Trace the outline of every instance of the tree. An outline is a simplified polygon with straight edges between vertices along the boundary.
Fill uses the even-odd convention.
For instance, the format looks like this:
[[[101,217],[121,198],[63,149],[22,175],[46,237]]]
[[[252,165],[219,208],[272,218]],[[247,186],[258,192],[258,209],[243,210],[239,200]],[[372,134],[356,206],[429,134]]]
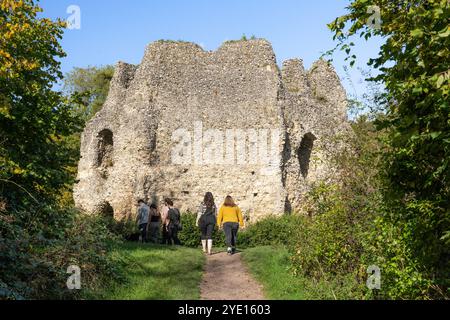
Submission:
[[[114,73],[114,67],[109,65],[108,66],[81,68],[76,68],[67,74],[64,80],[64,88],[67,95],[79,94],[80,102],[77,107],[77,108],[81,115],[86,121],[93,117],[102,107],[109,91],[109,85]]]
[[[390,207],[383,218],[384,223],[399,229],[401,234],[401,239],[417,261],[423,273],[437,285],[443,287],[448,287],[448,254],[450,195],[450,108],[449,104],[450,54],[450,29],[449,25],[450,5],[448,0],[353,0],[348,7],[348,14],[337,18],[329,27],[334,33],[334,39],[339,41],[338,47],[346,52],[353,65],[356,56],[352,54],[352,37],[359,35],[367,40],[375,36],[383,37],[386,41],[381,47],[378,56],[369,61],[369,66],[379,70],[379,75],[368,80],[383,83],[386,89],[384,103],[388,114],[377,122],[378,129],[388,129],[390,150],[385,159],[385,168],[388,184],[385,199]],[[379,25],[372,23],[378,11],[381,19]]]
[[[62,36],[65,23],[59,20],[55,21],[37,17],[38,12],[43,11],[31,0],[0,0],[0,195],[9,207],[35,205],[42,202],[52,202],[60,189],[71,177],[65,168],[74,162],[73,153],[65,144],[64,138],[79,130],[81,122],[78,116],[72,112],[70,103],[60,93],[52,90],[53,85],[61,76],[59,59],[66,56],[58,42]]]
[[[90,120],[102,107],[107,97],[109,90],[110,82],[114,73],[114,66],[107,65],[100,67],[75,68],[65,75],[64,82],[64,94],[71,99],[71,106],[74,112],[81,118],[84,123]],[[72,152],[73,157],[76,161],[66,168],[71,175],[72,179],[61,188],[61,195],[58,200],[62,206],[73,206],[73,181],[77,174],[77,164],[80,154],[81,134],[78,132],[65,138],[66,145]]]

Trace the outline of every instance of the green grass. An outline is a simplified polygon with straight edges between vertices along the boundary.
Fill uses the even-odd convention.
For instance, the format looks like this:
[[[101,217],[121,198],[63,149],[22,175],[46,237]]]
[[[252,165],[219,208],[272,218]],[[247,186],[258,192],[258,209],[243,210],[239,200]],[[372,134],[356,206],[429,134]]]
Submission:
[[[145,244],[126,243],[122,245],[112,254],[117,255],[124,261],[124,268],[125,279],[119,283],[106,285],[98,292],[94,293],[93,298],[97,299],[118,300],[196,300],[200,298],[200,283],[205,259],[200,250],[183,247],[173,247]]]
[[[246,249],[242,255],[244,261],[252,274],[263,286],[266,297],[271,300],[319,300],[350,299],[355,299],[352,290],[354,283],[351,278],[341,279],[333,279],[329,281],[322,280],[318,281],[300,276],[294,276],[290,271],[289,253],[286,248],[265,246]]]
[[[303,285],[301,281],[289,273],[289,259],[287,250],[281,247],[267,247],[258,247],[247,249],[242,254],[243,259],[253,276],[263,285],[265,294],[268,299],[275,300],[302,300],[306,298],[305,292],[303,290]]]

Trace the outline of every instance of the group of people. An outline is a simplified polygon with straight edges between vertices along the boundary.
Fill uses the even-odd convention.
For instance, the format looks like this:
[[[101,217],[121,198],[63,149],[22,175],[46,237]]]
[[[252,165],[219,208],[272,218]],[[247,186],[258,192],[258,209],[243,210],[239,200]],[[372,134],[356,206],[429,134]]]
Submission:
[[[149,206],[142,200],[138,200],[138,209],[137,222],[140,232],[142,242],[148,242],[149,240],[154,243],[158,243],[159,241],[160,228],[162,224],[162,243],[172,245],[180,245],[181,243],[178,237],[178,232],[181,231],[181,218],[180,211],[174,207],[173,201],[170,199],[164,199],[162,207],[160,211],[155,203]]]
[[[236,251],[236,244],[238,231],[240,227],[244,227],[243,216],[241,210],[231,196],[227,196],[224,202],[218,211],[212,192],[207,192],[199,207],[197,215],[196,224],[201,232],[201,242],[203,253],[212,255],[213,239],[213,233],[216,226],[224,231],[227,248],[227,253],[232,256]],[[170,199],[165,199],[160,211],[156,204],[147,205],[143,200],[139,200],[137,220],[141,234],[141,238],[143,242],[147,242],[149,237],[151,242],[158,243],[160,226],[162,225],[162,243],[172,245],[181,245],[178,235],[182,228],[180,211],[174,207],[174,202]]]

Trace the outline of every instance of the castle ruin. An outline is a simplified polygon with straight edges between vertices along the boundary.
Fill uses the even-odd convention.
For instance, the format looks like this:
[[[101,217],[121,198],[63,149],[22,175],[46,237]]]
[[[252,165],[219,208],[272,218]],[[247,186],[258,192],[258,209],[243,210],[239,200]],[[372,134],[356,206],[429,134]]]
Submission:
[[[281,214],[299,209],[305,194],[315,183],[332,178],[337,170],[330,159],[340,149],[333,137],[349,133],[346,94],[335,71],[325,60],[319,60],[306,72],[300,59],[286,60],[280,70],[270,43],[262,39],[244,41],[229,41],[213,52],[206,51],[196,44],[184,42],[157,41],[147,47],[142,63],[137,66],[119,62],[112,80],[108,97],[103,107],[87,125],[82,136],[81,155],[74,195],[76,205],[88,213],[109,214],[119,219],[135,214],[137,200],[158,201],[169,196],[183,212],[196,210],[205,192],[212,191],[219,206],[226,195],[231,194],[251,221],[270,214]]]

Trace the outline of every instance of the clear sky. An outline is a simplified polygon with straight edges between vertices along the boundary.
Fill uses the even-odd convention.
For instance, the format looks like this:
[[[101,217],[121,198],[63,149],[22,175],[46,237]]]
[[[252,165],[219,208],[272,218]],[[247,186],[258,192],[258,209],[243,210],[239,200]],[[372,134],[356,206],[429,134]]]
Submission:
[[[131,63],[138,64],[142,58],[145,47],[150,42],[161,39],[181,40],[195,42],[203,46],[205,50],[216,50],[225,40],[240,39],[244,33],[248,38],[253,35],[269,40],[272,44],[280,65],[284,60],[295,57],[303,59],[306,69],[326,51],[334,47],[331,33],[327,28],[327,24],[346,12],[345,8],[349,1],[337,0],[159,0],[41,0],[40,4],[44,11],[44,15],[53,18],[59,17],[65,19],[70,16],[66,9],[71,5],[77,5],[81,11],[81,30],[67,30],[62,41],[63,47],[68,55],[62,62],[63,71],[68,72],[74,67],[96,66],[115,63],[120,60]],[[359,66],[365,67],[367,60],[377,54],[380,42],[374,41],[370,43],[356,40],[357,48],[356,52],[360,59]],[[345,80],[344,85],[350,93],[361,94],[365,87],[357,82],[362,78],[357,70],[350,72],[356,90]],[[343,55],[334,56],[334,65],[341,78],[345,78]]]

